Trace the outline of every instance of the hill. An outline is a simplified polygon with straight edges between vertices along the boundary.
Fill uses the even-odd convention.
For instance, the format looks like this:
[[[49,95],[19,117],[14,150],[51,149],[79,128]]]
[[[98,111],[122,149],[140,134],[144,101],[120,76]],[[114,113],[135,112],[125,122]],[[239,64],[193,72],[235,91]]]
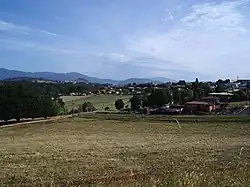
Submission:
[[[27,72],[15,70],[9,70],[4,68],[0,68],[0,80],[18,78],[37,78],[55,81],[71,81],[95,83],[106,84],[115,84],[113,85],[121,84],[125,84],[134,83],[139,84],[151,82],[157,83],[168,82],[168,81],[172,82],[173,80],[165,78],[137,78],[132,78],[124,80],[100,79],[102,78],[93,77],[85,75],[80,73],[74,72],[64,73],[44,72]]]

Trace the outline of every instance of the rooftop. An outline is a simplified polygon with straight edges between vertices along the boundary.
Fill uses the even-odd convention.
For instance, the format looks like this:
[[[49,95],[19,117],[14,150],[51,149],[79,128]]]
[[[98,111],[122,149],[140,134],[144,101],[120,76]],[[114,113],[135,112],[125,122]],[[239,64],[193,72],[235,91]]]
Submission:
[[[192,102],[188,102],[185,104],[192,105],[205,105],[212,106],[213,104],[208,102],[200,101],[190,101]]]
[[[220,96],[233,96],[233,94],[232,93],[224,92],[214,93],[216,92],[212,93],[209,93],[209,95]]]
[[[220,98],[215,96],[211,96],[213,95],[210,96],[201,98],[200,100],[220,100]]]

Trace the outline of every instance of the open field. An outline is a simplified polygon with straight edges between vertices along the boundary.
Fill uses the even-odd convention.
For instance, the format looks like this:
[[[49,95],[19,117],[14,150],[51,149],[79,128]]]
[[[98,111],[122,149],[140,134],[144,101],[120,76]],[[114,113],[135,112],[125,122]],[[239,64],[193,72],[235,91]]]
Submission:
[[[177,119],[180,123],[186,123],[190,124],[197,123],[205,123],[216,124],[221,123],[219,124],[228,123],[250,123],[250,116],[248,115],[241,116],[233,115],[235,116],[225,115],[173,115],[145,115],[130,113],[132,114],[114,113],[99,112],[94,114],[90,113],[80,113],[79,117],[91,119],[106,120],[130,121],[138,122],[142,121],[143,122],[156,122],[169,123],[176,122]]]
[[[70,110],[73,108],[77,108],[79,104],[83,104],[85,102],[90,102],[94,105],[98,112],[99,111],[104,111],[105,107],[109,107],[111,111],[114,110],[112,111],[116,110],[114,104],[117,99],[123,99],[125,106],[128,105],[130,105],[129,100],[132,96],[130,95],[93,95],[88,97],[86,97],[82,96],[82,98],[73,100],[73,97],[78,97],[76,96],[69,96],[71,97],[66,99],[68,99],[68,102],[66,102],[66,107]]]
[[[60,97],[64,100],[63,101],[67,103],[73,101],[85,99],[91,96],[88,96],[90,95],[86,96],[64,96]]]
[[[229,105],[231,107],[244,107],[245,105],[249,105],[249,102],[247,101],[242,101],[240,102],[230,102]]]
[[[250,123],[221,123],[217,124],[205,123],[181,123],[181,129],[176,124],[154,119],[154,121],[140,120],[134,122],[126,120],[74,118],[72,119],[63,119],[58,121],[10,127],[0,129],[0,186],[125,186],[240,186],[248,186],[250,182]]]

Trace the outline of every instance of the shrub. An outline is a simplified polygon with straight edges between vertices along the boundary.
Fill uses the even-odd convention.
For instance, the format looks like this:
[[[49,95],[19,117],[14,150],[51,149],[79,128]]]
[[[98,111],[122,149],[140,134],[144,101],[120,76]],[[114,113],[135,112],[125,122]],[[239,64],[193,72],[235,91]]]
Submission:
[[[117,99],[115,103],[115,105],[116,109],[120,110],[124,108],[124,103],[122,99]]]
[[[68,113],[71,114],[75,114],[79,112],[79,110],[77,109],[70,109],[72,110]]]
[[[95,111],[96,110],[94,106],[91,102],[85,102],[82,106],[82,111],[84,112],[88,112]]]

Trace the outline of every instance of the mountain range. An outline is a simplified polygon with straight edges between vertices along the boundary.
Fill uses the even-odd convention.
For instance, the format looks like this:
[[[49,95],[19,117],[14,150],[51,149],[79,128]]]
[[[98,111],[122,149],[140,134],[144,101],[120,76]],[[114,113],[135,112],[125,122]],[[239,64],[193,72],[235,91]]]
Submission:
[[[0,68],[0,80],[10,79],[17,78],[35,78],[35,79],[39,78],[54,81],[74,81],[92,83],[107,84],[111,84],[115,85],[120,84],[127,84],[132,83],[141,84],[150,82],[157,83],[169,82],[173,82],[173,80],[166,78],[159,77],[157,78],[132,78],[124,80],[103,79],[97,77],[93,77],[85,75],[80,73],[74,72],[64,73],[44,72],[27,72],[15,70],[9,70],[4,68]]]

